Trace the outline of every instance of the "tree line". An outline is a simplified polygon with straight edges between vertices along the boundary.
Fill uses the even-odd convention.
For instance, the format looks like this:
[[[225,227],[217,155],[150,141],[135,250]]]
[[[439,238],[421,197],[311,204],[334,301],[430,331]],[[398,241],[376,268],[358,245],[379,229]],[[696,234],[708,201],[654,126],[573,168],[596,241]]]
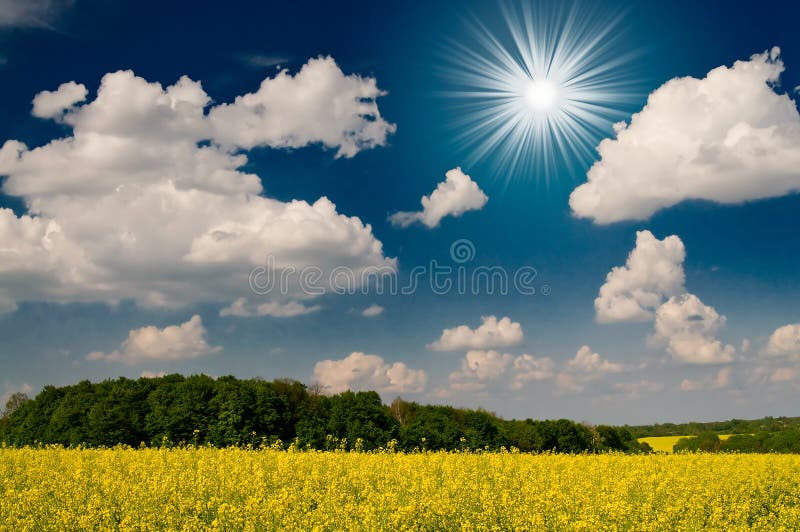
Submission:
[[[669,423],[634,426],[625,426],[636,438],[666,436],[697,436],[708,433],[723,434],[737,434],[776,433],[794,429],[800,430],[800,417],[766,417],[752,420],[737,419],[709,422]]]
[[[318,387],[308,387],[295,380],[238,379],[229,375],[214,379],[204,375],[185,376],[174,374],[158,378],[117,379],[94,383],[87,381],[64,387],[46,386],[32,400],[23,394],[13,394],[0,418],[0,440],[7,445],[61,444],[67,446],[161,445],[188,444],[223,446],[295,445],[300,448],[324,450],[337,448],[369,450],[390,447],[405,451],[422,450],[464,450],[516,448],[523,452],[550,451],[568,453],[609,451],[640,452],[649,450],[649,445],[639,444],[629,429],[604,425],[594,426],[566,420],[504,420],[491,412],[409,402],[397,397],[389,406],[373,391],[346,392],[325,396]]]
[[[736,434],[722,440],[717,433],[706,432],[692,437],[681,438],[673,447],[674,452],[686,451],[691,452],[699,451],[708,452],[775,453],[800,453],[800,430],[791,428],[774,432],[763,431],[752,434]]]

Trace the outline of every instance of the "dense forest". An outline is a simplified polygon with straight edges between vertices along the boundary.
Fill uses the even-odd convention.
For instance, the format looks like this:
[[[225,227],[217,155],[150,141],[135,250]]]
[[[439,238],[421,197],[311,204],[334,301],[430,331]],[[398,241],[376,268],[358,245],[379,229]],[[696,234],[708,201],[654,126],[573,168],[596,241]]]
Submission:
[[[63,387],[46,386],[33,400],[17,393],[9,400],[0,423],[0,440],[9,445],[47,443],[96,446],[131,445],[211,444],[215,446],[269,445],[278,441],[312,449],[357,448],[367,450],[390,446],[407,451],[418,449],[440,450],[517,448],[521,451],[575,452],[613,450],[633,453],[649,449],[640,445],[627,429],[608,426],[591,426],[566,420],[532,421],[504,420],[488,411],[416,404],[397,398],[387,407],[376,392],[346,392],[328,396],[293,380],[239,379],[229,376],[214,379],[204,375],[185,377],[175,374],[159,378],[119,379],[93,383],[86,381]]]
[[[649,445],[637,443],[637,437],[685,435],[674,447],[683,451],[800,452],[800,418],[770,418],[719,422],[616,427],[578,423],[568,420],[504,420],[491,412],[415,403],[398,398],[386,406],[377,392],[344,392],[332,396],[293,380],[239,379],[229,376],[214,379],[205,375],[185,376],[174,374],[158,378],[118,379],[94,383],[84,381],[65,387],[46,386],[33,400],[22,394],[11,395],[0,418],[0,441],[8,445],[54,444],[92,446],[210,444],[215,446],[278,445],[324,450],[338,448],[367,450],[390,447],[400,450],[463,450],[516,448],[524,452],[598,452],[603,451],[650,452]],[[737,434],[722,441],[717,434]]]

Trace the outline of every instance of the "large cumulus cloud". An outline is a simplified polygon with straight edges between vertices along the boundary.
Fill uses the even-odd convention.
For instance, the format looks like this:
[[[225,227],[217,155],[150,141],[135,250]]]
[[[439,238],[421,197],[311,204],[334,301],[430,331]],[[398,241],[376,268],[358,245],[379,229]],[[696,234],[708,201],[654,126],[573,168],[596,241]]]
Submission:
[[[382,145],[395,127],[381,119],[375,99],[382,94],[374,79],[344,74],[331,58],[311,59],[295,77],[281,71],[274,79],[265,80],[259,92],[239,98],[234,103],[214,106],[199,82],[183,77],[167,88],[124,70],[104,75],[94,100],[84,103],[87,88],[75,82],[62,84],[57,90],[40,93],[34,100],[34,115],[62,123],[70,134],[33,148],[11,139],[0,148],[0,176],[6,176],[3,192],[23,198],[29,211],[21,216],[0,208],[0,310],[11,311],[20,300],[113,302],[130,298],[146,306],[180,306],[203,301],[231,303],[242,298],[254,298],[248,286],[248,274],[270,254],[277,269],[315,266],[326,272],[337,266],[348,266],[357,273],[365,268],[395,268],[395,260],[386,258],[369,225],[340,213],[329,199],[283,202],[263,196],[260,177],[242,169],[249,161],[242,150],[255,146],[282,148],[318,144],[335,150],[338,156],[351,157],[360,150]],[[299,98],[313,108],[334,100],[337,111],[313,116],[300,112]],[[295,287],[277,298],[280,303],[309,297]]]
[[[784,67],[778,47],[752,57],[747,61],[736,61],[732,67],[723,66],[713,69],[702,79],[688,77],[672,79],[650,94],[646,106],[632,117],[630,124],[618,123],[616,138],[603,140],[598,147],[600,158],[587,173],[588,182],[576,188],[569,199],[574,214],[603,224],[632,219],[645,219],[659,210],[690,199],[708,200],[728,204],[779,196],[800,189],[800,115],[793,99],[777,90]]]

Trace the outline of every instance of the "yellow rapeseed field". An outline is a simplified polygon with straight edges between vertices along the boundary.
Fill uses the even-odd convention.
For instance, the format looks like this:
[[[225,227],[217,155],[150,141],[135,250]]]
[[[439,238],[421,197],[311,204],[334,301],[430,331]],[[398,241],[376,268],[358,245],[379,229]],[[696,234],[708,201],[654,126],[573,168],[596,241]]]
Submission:
[[[800,529],[800,456],[782,455],[570,455],[502,453],[415,453],[297,452],[273,450],[217,449],[200,447],[176,449],[0,449],[0,529],[13,531],[36,530],[377,530],[738,530],[742,529],[795,530]]]
[[[654,451],[671,453],[675,444],[682,438],[688,438],[692,436],[665,436],[647,437],[639,438],[638,441],[642,443],[648,443]],[[721,434],[719,436],[720,440],[725,440],[732,436],[731,434]]]

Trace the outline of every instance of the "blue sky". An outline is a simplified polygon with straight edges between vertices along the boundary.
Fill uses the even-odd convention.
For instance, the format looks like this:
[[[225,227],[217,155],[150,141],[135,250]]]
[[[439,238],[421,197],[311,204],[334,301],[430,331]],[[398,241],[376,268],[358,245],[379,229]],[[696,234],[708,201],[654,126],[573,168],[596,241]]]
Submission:
[[[343,388],[379,389],[383,396],[488,408],[505,416],[629,423],[792,414],[800,383],[800,296],[798,213],[800,130],[794,87],[800,85],[800,39],[795,28],[799,8],[786,1],[766,10],[756,3],[676,2],[577,4],[575,9],[620,16],[606,61],[631,54],[623,68],[628,96],[613,106],[629,127],[618,135],[606,119],[592,136],[592,147],[608,137],[610,148],[544,171],[533,164],[499,172],[501,153],[474,158],[476,147],[459,142],[459,100],[443,94],[457,89],[458,45],[479,50],[470,21],[479,20],[504,48],[512,44],[497,2],[279,3],[112,3],[77,0],[69,3],[0,1],[0,144],[16,139],[32,150],[59,138],[99,139],[90,159],[50,156],[28,163],[4,147],[0,234],[5,266],[0,266],[0,394],[89,379],[168,372],[293,378]],[[535,268],[534,294],[436,294],[424,286],[410,295],[352,295],[252,294],[246,274],[273,254],[281,262],[325,269],[396,264],[400,280],[432,260],[455,268],[450,245],[465,238],[474,251],[463,267]],[[93,111],[103,75],[129,69],[144,80],[119,77],[117,87],[172,86],[184,75],[201,84],[208,101],[182,116],[175,101],[136,105],[134,93],[113,97]],[[443,181],[456,188],[440,219],[420,217],[407,228],[389,221],[397,211],[414,211]],[[198,147],[247,158],[244,164],[209,162],[259,179],[234,186],[231,174],[212,174],[180,157],[196,157]],[[266,111],[233,103],[285,69],[287,86],[269,85]],[[571,199],[593,165],[607,176],[590,190],[601,206]],[[313,204],[324,195],[335,211],[301,205],[287,217],[276,215],[295,199]],[[608,287],[609,299],[596,303],[613,267],[623,267],[634,249],[641,252]],[[363,121],[346,109],[373,103],[378,113]],[[558,12],[552,3],[530,3],[535,18]],[[656,90],[662,96],[637,123],[630,122]],[[695,157],[684,165],[661,164],[688,151]],[[717,67],[727,67],[724,79],[703,79]],[[371,318],[361,313],[373,304],[384,310]],[[777,74],[758,74],[780,63],[786,68]],[[242,297],[242,312],[223,312]],[[348,144],[347,128],[355,128],[356,146]],[[230,247],[214,235],[239,237]],[[313,64],[315,79],[297,73]],[[444,176],[459,166],[465,178]],[[366,104],[347,91],[365,91]],[[341,101],[345,112],[326,112]]]

